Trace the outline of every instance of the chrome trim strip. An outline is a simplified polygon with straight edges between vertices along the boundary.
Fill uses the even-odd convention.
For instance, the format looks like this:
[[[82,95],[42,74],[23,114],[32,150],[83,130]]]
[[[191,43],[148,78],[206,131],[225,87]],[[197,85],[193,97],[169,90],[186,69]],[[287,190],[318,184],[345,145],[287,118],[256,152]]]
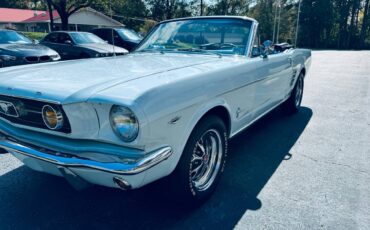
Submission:
[[[47,103],[51,103],[57,105],[61,105],[61,102],[45,99],[42,99],[33,97],[29,97],[23,96],[12,94],[6,94],[0,93],[0,96],[5,96],[17,98],[22,99],[26,99],[40,102]],[[35,92],[35,96],[40,95],[37,93],[41,93],[39,92]],[[9,91],[13,90],[12,88],[10,89],[8,88]]]
[[[152,152],[140,159],[135,162],[131,163],[117,163],[119,162],[106,163],[83,159],[77,158],[70,158],[52,155],[47,153],[42,152],[30,147],[23,145],[11,140],[4,136],[0,136],[0,147],[3,148],[11,153],[14,152],[29,157],[39,160],[47,162],[59,166],[63,166],[69,168],[88,168],[96,170],[115,174],[124,175],[132,175],[140,173],[154,166],[167,159],[172,155],[172,151],[171,147],[164,147]]]

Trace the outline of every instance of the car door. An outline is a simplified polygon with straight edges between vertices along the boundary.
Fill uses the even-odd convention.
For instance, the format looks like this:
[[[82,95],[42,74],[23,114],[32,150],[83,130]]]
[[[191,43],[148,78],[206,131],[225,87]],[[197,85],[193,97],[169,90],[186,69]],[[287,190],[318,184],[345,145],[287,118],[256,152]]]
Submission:
[[[256,118],[260,116],[270,110],[281,102],[286,96],[286,87],[292,76],[293,71],[290,54],[288,53],[280,53],[278,54],[270,54],[272,55],[254,57],[255,64],[257,73],[256,74],[256,87],[254,103],[254,113],[253,117]]]
[[[56,33],[50,33],[44,38],[43,39],[40,43],[54,50],[60,54],[57,48],[58,42],[58,34]]]
[[[79,48],[77,47],[76,46],[69,34],[65,33],[59,33],[58,36],[58,49],[60,50],[60,54],[63,59],[76,59],[81,57],[81,52]]]

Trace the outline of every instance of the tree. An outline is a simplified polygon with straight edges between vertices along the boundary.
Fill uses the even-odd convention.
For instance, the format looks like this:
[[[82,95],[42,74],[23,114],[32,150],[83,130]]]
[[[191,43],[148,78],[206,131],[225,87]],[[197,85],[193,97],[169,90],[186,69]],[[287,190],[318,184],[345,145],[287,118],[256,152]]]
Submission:
[[[209,7],[209,14],[222,15],[246,15],[248,11],[250,4],[254,1],[248,0],[217,0],[215,4],[214,5]],[[261,1],[256,1],[259,2]]]
[[[53,8],[57,11],[61,20],[62,25],[61,26],[62,30],[68,30],[68,20],[71,15],[81,9],[87,7],[91,4],[89,0],[46,0],[49,9],[49,13],[51,13],[52,15]]]
[[[364,6],[364,11],[362,24],[360,34],[360,47],[364,47],[365,46],[365,42],[366,36],[368,30],[369,24],[370,15],[369,10],[370,12],[370,7],[369,0],[366,0]]]
[[[53,9],[52,5],[51,0],[45,0],[47,5],[49,15],[50,21],[50,27],[51,31],[54,31],[54,20],[53,13]]]

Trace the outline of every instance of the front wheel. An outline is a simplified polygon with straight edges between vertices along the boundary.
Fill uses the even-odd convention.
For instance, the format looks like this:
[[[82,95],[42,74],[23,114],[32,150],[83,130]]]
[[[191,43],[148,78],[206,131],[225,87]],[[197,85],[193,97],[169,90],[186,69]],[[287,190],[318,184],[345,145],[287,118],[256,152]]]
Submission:
[[[171,189],[175,190],[173,195],[176,201],[192,206],[201,203],[211,195],[215,189],[217,185],[224,167],[227,153],[227,132],[224,122],[218,116],[210,116],[201,120],[192,133],[187,143],[182,156],[177,167],[171,177]]]
[[[300,108],[303,95],[304,85],[304,77],[303,73],[300,73],[296,82],[296,84],[289,98],[282,104],[282,108],[284,112],[288,114],[292,114],[298,112],[299,108]]]

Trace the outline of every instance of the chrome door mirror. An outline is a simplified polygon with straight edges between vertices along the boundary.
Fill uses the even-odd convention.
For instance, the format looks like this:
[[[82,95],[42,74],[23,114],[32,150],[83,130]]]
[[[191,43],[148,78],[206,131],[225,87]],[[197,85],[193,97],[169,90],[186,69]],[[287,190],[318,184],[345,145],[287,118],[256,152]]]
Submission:
[[[268,58],[269,53],[269,49],[267,48],[263,48],[260,56],[262,56],[260,57],[264,59]]]
[[[261,57],[264,59],[268,58],[268,56],[270,52],[270,46],[272,45],[272,41],[270,40],[265,40],[267,41],[263,42],[262,52],[261,53]]]
[[[253,46],[252,51],[252,57],[257,57],[261,55],[261,51],[260,47],[256,46]]]

